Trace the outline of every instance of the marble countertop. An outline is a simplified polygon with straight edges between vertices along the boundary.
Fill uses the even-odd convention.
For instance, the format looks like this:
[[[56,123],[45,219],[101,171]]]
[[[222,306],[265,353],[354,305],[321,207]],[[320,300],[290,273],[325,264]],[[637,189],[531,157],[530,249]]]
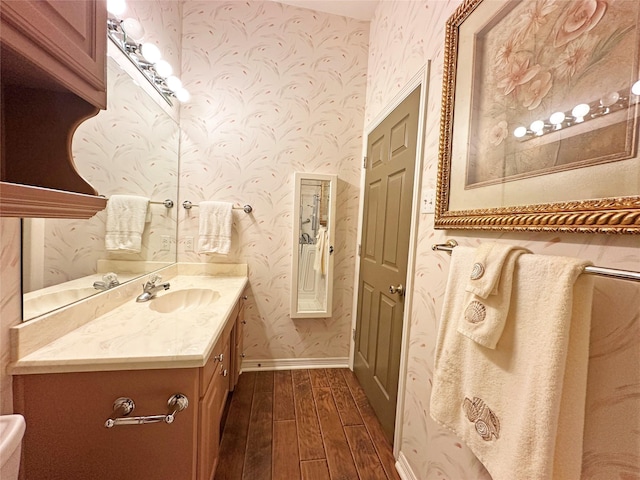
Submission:
[[[11,374],[28,374],[170,368],[202,367],[206,362],[233,308],[247,286],[248,280],[246,276],[215,276],[178,274],[170,279],[171,289],[157,293],[157,299],[137,304],[134,297],[112,310],[92,320],[13,362],[9,368]],[[170,293],[191,288],[211,289],[219,292],[219,298],[209,305],[166,313],[159,313],[152,309],[153,302]]]

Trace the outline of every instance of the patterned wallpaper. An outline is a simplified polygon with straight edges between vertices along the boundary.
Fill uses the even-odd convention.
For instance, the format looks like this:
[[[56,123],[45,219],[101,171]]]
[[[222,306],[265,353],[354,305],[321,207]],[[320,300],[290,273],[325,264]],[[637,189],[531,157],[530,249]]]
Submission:
[[[198,209],[180,210],[178,252],[180,261],[248,263],[250,283],[246,313],[245,345],[247,360],[313,358],[348,358],[355,263],[357,223],[369,23],[272,2],[250,2],[186,1],[183,6],[183,80],[193,99],[181,108],[181,150],[180,199],[193,201],[214,200],[253,205],[253,213],[248,215],[237,209],[233,213],[232,247],[228,256],[206,255],[185,251],[185,237],[198,237]],[[333,316],[328,319],[292,319],[288,316],[291,276],[294,176],[294,171],[338,174],[337,212]]]
[[[476,246],[485,241],[492,240],[520,245],[536,253],[572,256],[591,260],[595,265],[640,271],[640,250],[636,237],[580,234],[507,234],[433,230],[433,214],[421,214],[419,226],[409,344],[405,402],[403,408],[400,449],[416,478],[421,480],[442,479],[490,479],[488,473],[458,438],[432,421],[429,415],[430,381],[432,376],[435,342],[449,264],[447,253],[431,251],[431,245],[454,237],[461,245]],[[596,277],[591,337],[582,479],[636,478],[640,469],[640,335],[640,284]],[[445,22],[460,1],[429,0],[425,1],[382,1],[371,24],[366,116],[367,122],[376,117],[428,59],[431,63],[422,189],[434,188],[436,179]]]

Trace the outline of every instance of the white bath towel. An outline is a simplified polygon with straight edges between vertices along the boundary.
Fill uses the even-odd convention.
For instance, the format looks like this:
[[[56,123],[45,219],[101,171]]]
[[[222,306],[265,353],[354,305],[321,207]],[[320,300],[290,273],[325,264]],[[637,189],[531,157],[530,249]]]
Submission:
[[[127,195],[111,195],[108,201],[106,210],[107,214],[105,238],[105,246],[107,251],[120,251],[130,253],[136,253],[141,252],[142,238],[149,205],[149,198],[139,196]]]
[[[199,230],[198,253],[206,253],[229,254],[231,244],[232,222],[232,210],[233,204],[226,202],[207,201],[199,203]]]
[[[325,275],[327,268],[327,229],[324,227],[320,227],[316,236],[316,253],[314,259],[314,270],[322,275]]]
[[[486,348],[457,331],[458,322],[464,322],[467,297],[466,289],[476,256],[476,249],[456,247],[453,251],[436,350],[430,413],[434,420],[455,432],[469,447],[486,468],[494,480],[571,480],[580,478],[581,469],[591,304],[593,281],[588,275],[579,275],[588,262],[571,258],[524,254],[518,257],[514,271],[511,300],[505,327],[494,349]]]

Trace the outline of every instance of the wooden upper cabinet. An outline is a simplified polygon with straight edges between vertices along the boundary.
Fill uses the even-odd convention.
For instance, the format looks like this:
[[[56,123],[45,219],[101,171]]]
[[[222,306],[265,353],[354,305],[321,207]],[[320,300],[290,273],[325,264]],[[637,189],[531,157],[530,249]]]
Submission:
[[[105,207],[107,200],[97,197],[97,192],[76,171],[71,152],[72,137],[78,125],[106,107],[106,26],[107,16],[105,0],[0,0],[0,96],[2,111],[1,119],[2,129],[0,147],[0,216],[79,218],[88,218]],[[28,206],[22,207],[25,198],[29,199]]]
[[[100,109],[106,108],[106,29],[107,13],[104,1],[86,0],[47,0],[29,1],[1,0],[1,8],[2,30],[0,34],[2,39],[3,55],[12,53],[31,63],[53,82],[59,84]],[[36,77],[35,82],[40,83]]]

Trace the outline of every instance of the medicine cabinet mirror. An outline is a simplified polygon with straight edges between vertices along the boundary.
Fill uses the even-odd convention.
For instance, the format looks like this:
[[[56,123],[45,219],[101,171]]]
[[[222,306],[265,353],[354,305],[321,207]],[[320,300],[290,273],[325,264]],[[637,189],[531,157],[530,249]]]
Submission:
[[[332,314],[333,264],[337,179],[336,175],[305,173],[295,173],[294,215],[292,269],[291,318],[329,318]]]
[[[179,128],[176,122],[161,105],[162,100],[152,98],[131,75],[120,66],[127,64],[108,56],[107,76],[108,92],[108,107],[96,116],[85,121],[77,129],[72,140],[72,152],[78,172],[102,195],[125,194],[143,196],[151,199],[140,253],[124,253],[107,251],[105,245],[106,211],[99,212],[92,218],[83,220],[34,218],[23,220],[22,268],[23,272],[23,320],[28,320],[101,292],[113,285],[109,273],[115,273],[120,284],[176,262],[177,207],[167,208],[163,201],[172,199],[177,205]]]

